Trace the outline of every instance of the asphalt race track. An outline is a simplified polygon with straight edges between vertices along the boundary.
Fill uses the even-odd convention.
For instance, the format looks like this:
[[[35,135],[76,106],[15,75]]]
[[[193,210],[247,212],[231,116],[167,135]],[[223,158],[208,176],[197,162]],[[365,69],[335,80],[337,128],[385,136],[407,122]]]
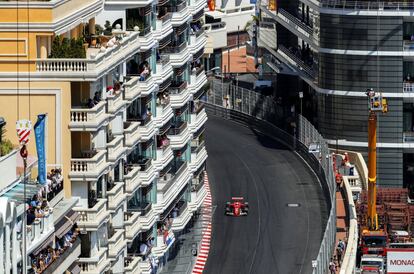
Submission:
[[[240,124],[210,115],[206,130],[206,143],[209,156],[207,166],[213,201],[213,207],[217,205],[213,217],[213,227],[211,247],[204,273],[215,274],[268,273],[295,274],[312,272],[311,260],[316,259],[328,215],[327,207],[318,180],[301,158],[272,139],[257,133]],[[241,217],[224,216],[224,204],[233,196],[244,196],[249,203],[249,215]],[[288,207],[288,204],[300,204],[296,207]]]

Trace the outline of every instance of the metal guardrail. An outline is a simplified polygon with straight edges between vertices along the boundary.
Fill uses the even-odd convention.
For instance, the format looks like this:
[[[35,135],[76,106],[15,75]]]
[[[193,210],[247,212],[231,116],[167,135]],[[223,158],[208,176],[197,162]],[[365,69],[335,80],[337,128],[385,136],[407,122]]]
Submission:
[[[325,198],[328,204],[329,211],[329,215],[320,248],[316,259],[312,262],[313,268],[313,274],[324,274],[328,272],[329,263],[334,250],[336,233],[336,202],[335,197],[336,187],[331,156],[326,142],[309,121],[300,115],[297,122],[298,130],[292,135],[270,123],[265,118],[270,116],[267,112],[268,108],[263,104],[265,103],[264,96],[250,90],[242,89],[240,98],[230,98],[236,94],[231,93],[231,85],[214,85],[215,81],[212,81],[211,89],[208,94],[206,105],[206,110],[211,114],[245,124],[275,138],[285,145],[299,154],[303,159],[312,169],[320,180]],[[309,153],[309,146],[312,144],[317,144],[319,148],[319,153]]]
[[[381,10],[414,10],[414,3],[410,2],[386,1],[359,1],[337,0],[320,0],[320,7],[327,8],[355,9],[366,10],[376,10],[374,11]]]

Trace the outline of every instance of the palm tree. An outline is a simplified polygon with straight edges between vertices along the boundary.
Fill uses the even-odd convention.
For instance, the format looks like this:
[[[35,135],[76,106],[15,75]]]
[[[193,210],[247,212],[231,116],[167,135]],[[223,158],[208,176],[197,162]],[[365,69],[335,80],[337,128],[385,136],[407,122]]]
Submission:
[[[260,18],[260,17],[256,15],[252,15],[252,19],[246,23],[245,28],[244,26],[244,31],[248,31],[253,24],[254,23],[259,24]]]

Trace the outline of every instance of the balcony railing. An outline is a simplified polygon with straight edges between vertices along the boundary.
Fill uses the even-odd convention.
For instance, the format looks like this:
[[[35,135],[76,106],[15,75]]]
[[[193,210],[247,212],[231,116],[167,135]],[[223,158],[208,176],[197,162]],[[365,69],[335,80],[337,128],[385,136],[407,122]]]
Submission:
[[[205,145],[205,141],[201,141],[198,145],[199,146],[191,146],[191,153],[197,154],[203,149]]]
[[[169,61],[170,63],[170,59],[169,55],[160,55],[160,57],[158,61],[157,59],[157,64],[161,64],[163,66],[168,65]]]
[[[405,131],[407,132],[403,132],[403,138],[404,142],[414,142],[414,132],[410,131]]]
[[[108,204],[108,208],[114,210],[118,207],[119,204],[123,201],[125,197],[123,189],[124,184],[123,182],[119,182],[115,184],[115,185],[111,190],[107,191]]]
[[[34,222],[31,225],[27,226],[27,241],[28,247],[31,247],[40,240],[45,239],[46,232],[50,232],[50,229],[52,229],[54,225],[53,222],[54,222],[53,217],[53,209],[49,208],[51,209],[47,210],[41,218],[36,218]]]
[[[80,254],[81,249],[80,244],[81,242],[78,237],[72,244],[72,245],[66,248],[59,256],[54,259],[50,265],[46,266],[46,269],[43,270],[42,274],[62,273],[67,269],[60,269],[60,266],[67,265],[72,263],[76,261]],[[67,259],[71,258],[70,261]],[[69,262],[65,261],[68,260]]]
[[[186,8],[187,6],[187,1],[182,1],[182,2],[174,6],[171,6],[167,8],[169,13],[170,12],[172,13],[175,12],[180,12]]]
[[[360,10],[375,10],[373,11],[382,10],[414,10],[414,3],[406,1],[406,2],[391,1],[387,2],[383,1],[359,1],[337,0],[320,0],[320,7],[327,8],[349,9]]]
[[[91,153],[88,158],[72,158],[71,161],[71,168],[70,170],[72,174],[70,175],[84,175],[84,174],[89,172],[94,173],[98,173],[100,169],[104,167],[105,165],[106,160],[105,156],[106,152],[105,150],[101,150],[99,151],[93,151],[89,152]]]
[[[183,172],[186,169],[187,165],[185,162],[181,162],[179,167],[177,169],[174,174],[168,173],[165,175],[166,179],[160,178],[159,182],[158,183],[160,187],[157,190],[162,193],[164,194],[170,189],[171,185],[173,185],[176,180],[175,179],[179,177]]]
[[[410,92],[414,92],[414,83],[404,82],[403,85],[403,92],[410,93]]]
[[[122,229],[117,229],[115,233],[113,234],[111,238],[108,239],[108,246],[109,250],[108,255],[111,257],[116,257],[120,251],[122,249],[126,247],[126,241],[124,237],[124,230]]]
[[[94,124],[103,119],[104,119],[105,115],[105,101],[102,101],[98,103],[98,104],[91,108],[87,108],[85,107],[79,108],[73,107],[71,108],[70,117],[70,121],[73,126],[77,126],[75,125],[81,126],[86,123]]]
[[[126,257],[124,260],[124,270],[126,274],[132,274],[139,273],[139,262],[143,261],[142,260],[142,258],[137,256],[132,256],[134,257]]]
[[[172,18],[172,14],[173,13],[169,12],[165,14],[164,15],[157,18],[157,20],[159,20],[163,22],[164,23],[170,21]]]
[[[171,95],[181,94],[187,87],[187,82],[185,81],[180,83],[174,84],[173,84],[169,87],[169,91]]]
[[[132,206],[128,205],[128,212],[140,212],[140,216],[145,216],[151,211],[152,207],[152,203],[150,202],[144,202],[146,203],[142,203],[138,206]]]
[[[163,54],[168,53],[170,54],[179,53],[186,49],[187,45],[187,41],[183,41],[180,45],[172,45],[164,48],[162,51]]]
[[[167,135],[178,135],[182,133],[187,127],[187,123],[186,121],[182,121],[180,124],[175,127],[171,127],[168,131]]]
[[[105,199],[99,199],[97,203],[91,208],[74,208],[74,210],[78,211],[80,215],[79,223],[78,221],[79,226],[90,226],[96,228],[100,225],[100,222],[106,219],[109,215],[109,213],[106,208],[106,204],[107,200]]]
[[[86,72],[95,71],[102,66],[108,66],[112,64],[123,56],[133,54],[138,44],[139,33],[135,32],[130,33],[132,34],[126,33],[121,40],[117,42],[117,44],[110,47],[109,46],[102,51],[98,49],[89,49],[87,54],[88,58],[82,59],[54,59],[50,58],[46,59],[36,60],[36,69],[40,72],[56,72],[60,73],[67,72]],[[130,47],[134,43],[136,46]]]
[[[81,272],[102,273],[103,271],[109,263],[110,262],[106,260],[106,256],[107,248],[100,248],[100,250],[96,256],[90,258],[86,258],[80,257],[79,260],[79,264],[81,271]]]

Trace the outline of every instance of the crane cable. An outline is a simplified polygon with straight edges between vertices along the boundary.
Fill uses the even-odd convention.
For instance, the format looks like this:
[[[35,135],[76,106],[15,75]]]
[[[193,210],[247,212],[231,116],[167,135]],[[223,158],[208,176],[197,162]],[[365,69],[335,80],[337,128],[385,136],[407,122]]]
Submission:
[[[380,29],[381,19],[379,14],[380,10],[380,4],[379,0],[377,0],[378,5],[377,10],[377,16],[376,20],[377,28],[377,52],[376,56],[377,78],[377,92],[380,92],[380,62],[379,58],[380,42],[379,38],[380,34]],[[377,145],[376,149],[377,151],[377,155],[379,155],[379,150],[378,148],[381,141],[380,134],[380,126],[379,128],[380,122],[380,116],[378,113],[377,118]],[[378,166],[376,163],[376,181],[375,183],[377,186],[378,182]]]

